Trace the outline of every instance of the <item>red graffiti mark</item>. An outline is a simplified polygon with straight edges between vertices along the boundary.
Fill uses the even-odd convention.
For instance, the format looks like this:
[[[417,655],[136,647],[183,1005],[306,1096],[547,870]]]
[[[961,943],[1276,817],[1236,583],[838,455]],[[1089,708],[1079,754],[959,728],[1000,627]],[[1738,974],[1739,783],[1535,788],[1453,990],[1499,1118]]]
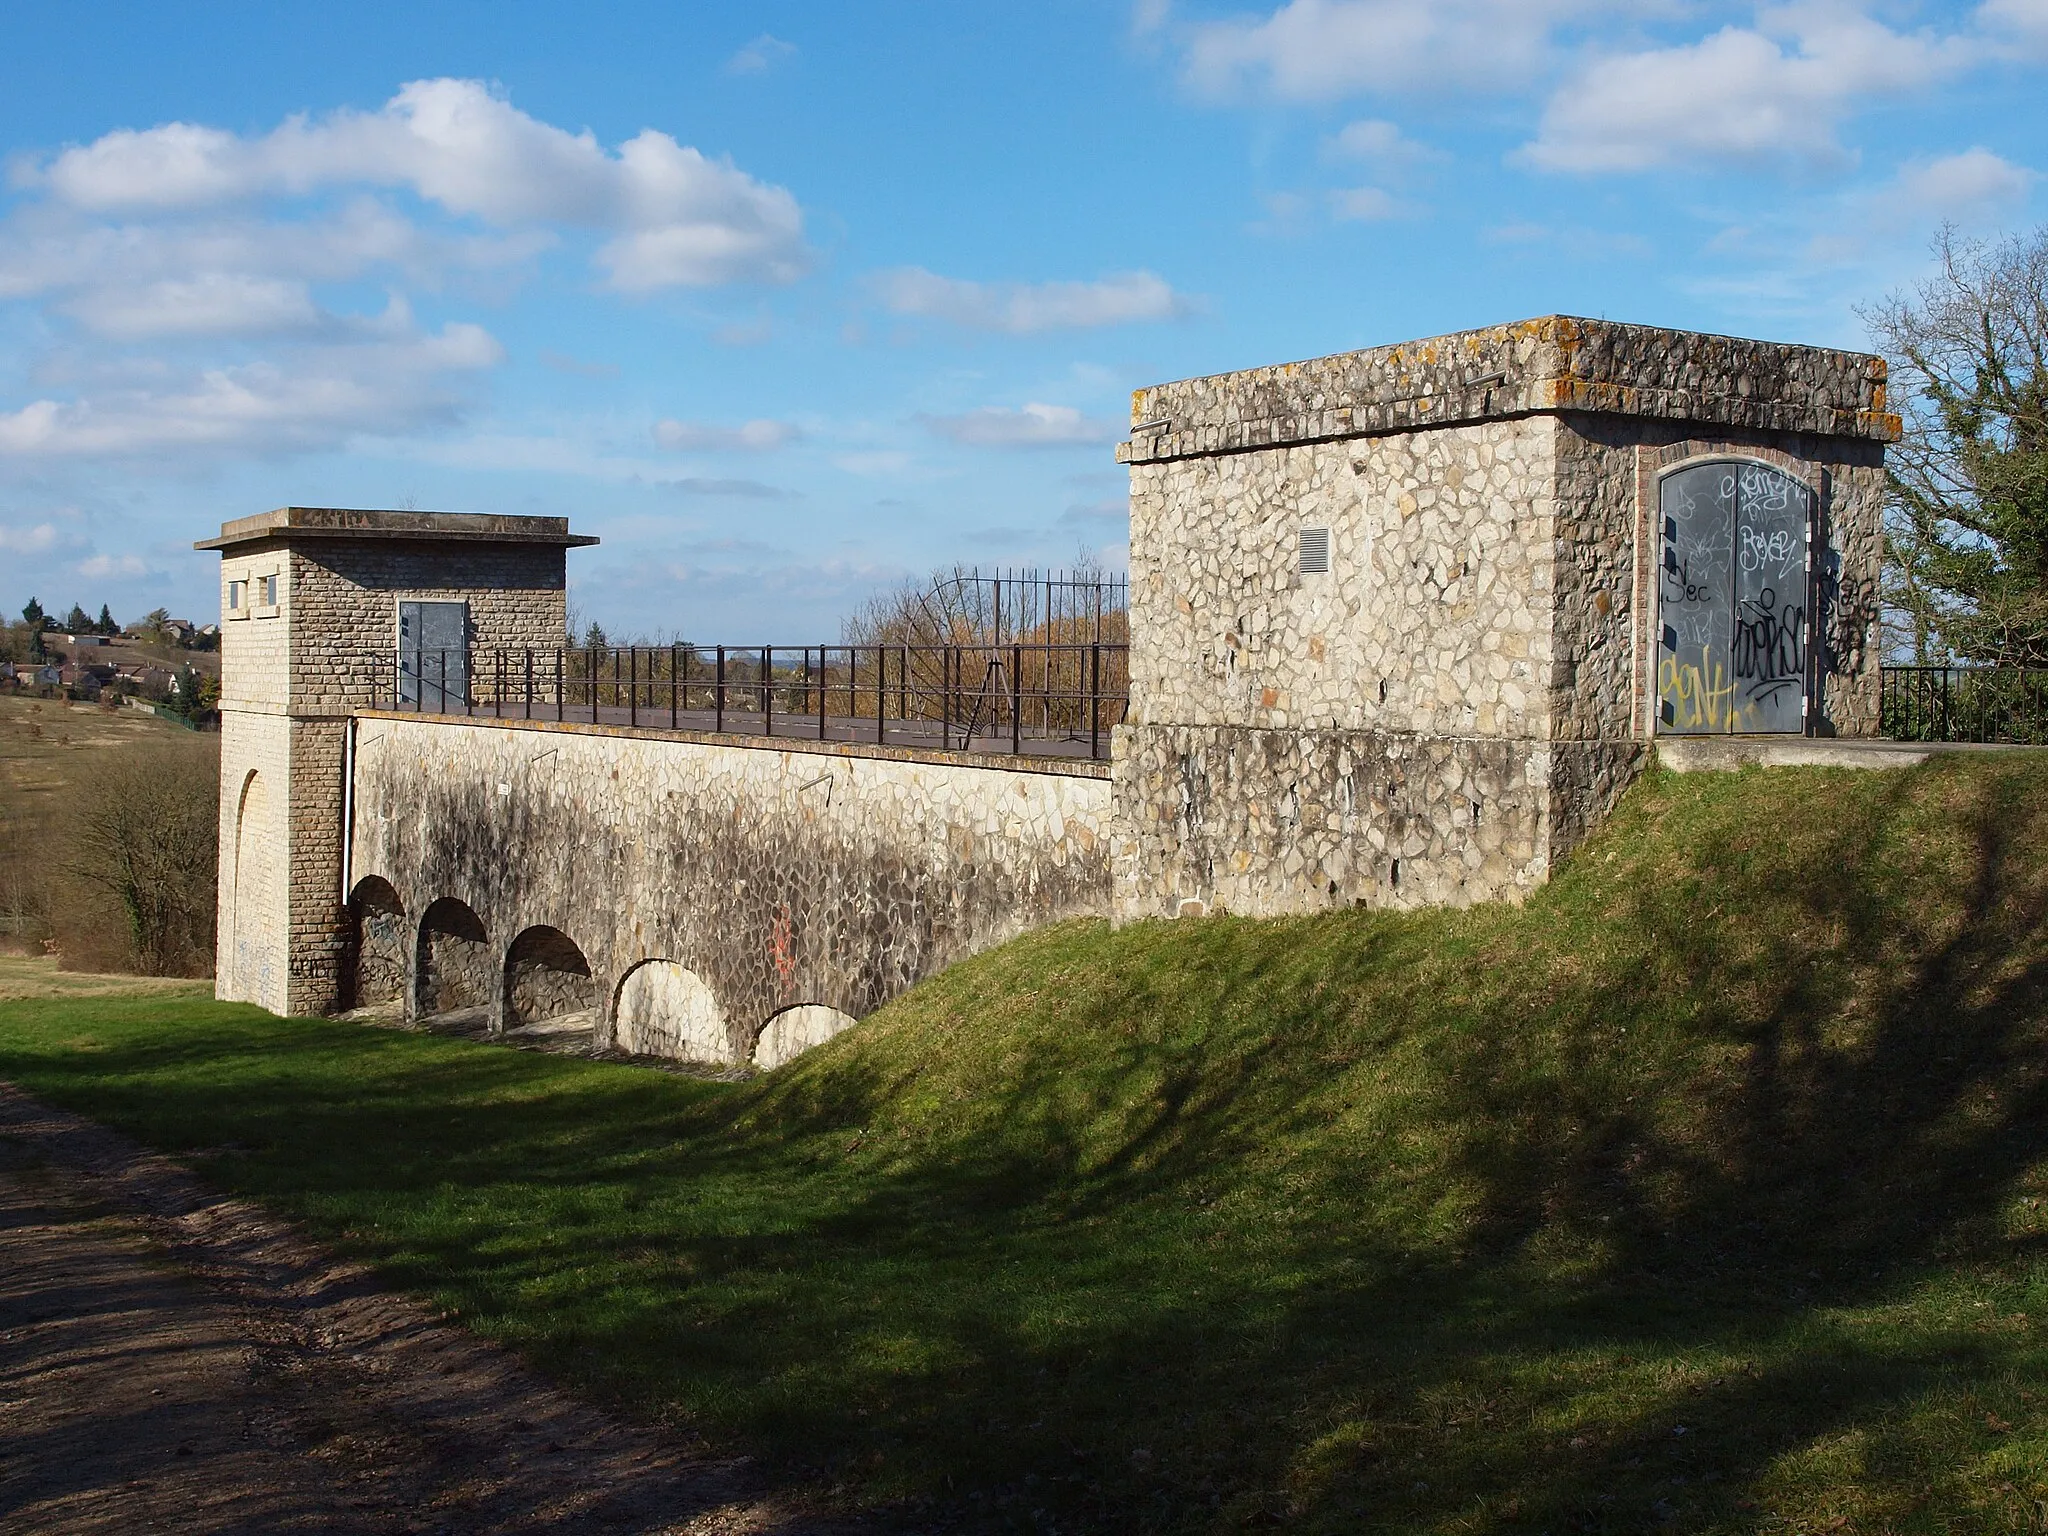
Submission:
[[[794,993],[796,962],[794,951],[793,919],[789,905],[781,904],[776,911],[771,928],[771,953],[782,994],[786,996]]]

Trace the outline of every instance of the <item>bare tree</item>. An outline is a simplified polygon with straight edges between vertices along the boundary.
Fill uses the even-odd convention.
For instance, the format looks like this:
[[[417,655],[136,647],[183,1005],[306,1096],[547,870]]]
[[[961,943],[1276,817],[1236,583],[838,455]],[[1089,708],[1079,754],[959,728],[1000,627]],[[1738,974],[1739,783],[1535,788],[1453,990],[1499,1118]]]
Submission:
[[[910,578],[867,599],[842,625],[842,638],[847,645],[905,645],[1078,644],[1098,640],[1120,644],[1128,635],[1124,582],[1084,549],[1073,567],[1061,572],[988,574],[960,565],[935,569],[926,578]]]
[[[2048,663],[2048,227],[1992,245],[1966,241],[1946,229],[1936,241],[1937,274],[1909,295],[1895,295],[1865,317],[1891,364],[1906,435],[1890,456],[1886,599],[1893,644],[1920,661],[1959,659],[2038,665]]]
[[[105,967],[123,963],[145,974],[205,975],[213,962],[218,822],[218,739],[198,737],[108,755],[79,790],[66,831],[63,869],[87,904],[95,900],[119,919],[115,927],[126,943],[91,957]],[[67,942],[64,927],[90,929],[84,912],[73,911],[58,922],[67,962],[76,963],[75,948],[90,948],[88,931]]]

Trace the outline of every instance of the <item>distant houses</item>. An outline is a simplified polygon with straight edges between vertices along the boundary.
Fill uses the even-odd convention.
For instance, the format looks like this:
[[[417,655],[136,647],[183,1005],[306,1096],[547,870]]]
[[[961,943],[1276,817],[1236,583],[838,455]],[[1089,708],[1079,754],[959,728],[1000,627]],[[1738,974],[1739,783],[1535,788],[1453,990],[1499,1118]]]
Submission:
[[[62,666],[54,662],[0,662],[0,681],[18,688],[39,687],[56,687],[62,685]]]
[[[19,689],[42,688],[65,688],[81,698],[94,699],[109,690],[158,702],[176,696],[178,672],[171,668],[148,664],[118,665],[110,661],[74,660],[31,662],[0,662],[0,685]]]

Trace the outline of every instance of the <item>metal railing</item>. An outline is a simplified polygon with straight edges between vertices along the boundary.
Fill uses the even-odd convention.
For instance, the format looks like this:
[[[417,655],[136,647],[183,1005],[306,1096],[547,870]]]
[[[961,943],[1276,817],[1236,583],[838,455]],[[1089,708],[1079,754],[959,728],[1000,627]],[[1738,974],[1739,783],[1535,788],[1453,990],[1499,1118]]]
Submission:
[[[1128,698],[1128,646],[1120,643],[1036,644],[716,646],[406,649],[376,667],[375,708],[436,714],[567,721],[970,751],[1106,759],[1113,727],[1123,721]]]
[[[2048,745],[2048,669],[1967,664],[1963,666],[1887,666],[1882,669],[1880,727],[1882,735],[1900,741],[1997,743]]]

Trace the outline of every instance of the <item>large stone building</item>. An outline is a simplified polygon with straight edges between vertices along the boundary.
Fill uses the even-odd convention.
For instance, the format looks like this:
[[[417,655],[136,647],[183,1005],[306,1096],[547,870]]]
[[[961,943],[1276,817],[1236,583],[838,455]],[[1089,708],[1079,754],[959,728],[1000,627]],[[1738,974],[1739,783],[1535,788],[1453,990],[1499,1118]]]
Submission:
[[[1528,891],[1609,807],[1660,733],[1875,734],[1883,444],[1898,435],[1878,357],[1552,316],[1534,321],[1138,391],[1123,461],[1131,466],[1132,698],[1116,754],[1116,891],[1122,918],[1214,909],[1269,914],[1355,903],[1467,902]]]
[[[1122,919],[1513,898],[1533,888],[1608,809],[1662,735],[1876,733],[1883,444],[1897,436],[1879,358],[1552,316],[1548,319],[1139,391],[1132,406],[1129,714],[1114,734],[1113,766],[824,739],[769,742],[651,726],[636,716],[588,720],[476,717],[477,697],[505,698],[507,654],[527,678],[563,642],[565,550],[583,543],[561,520],[293,509],[231,523],[201,547],[221,551],[224,649],[219,995],[301,1013],[391,996],[412,1012],[487,1007],[500,1028],[566,1009],[593,1013],[600,1045],[772,1064],[939,968],[1033,924],[1088,911]]]

